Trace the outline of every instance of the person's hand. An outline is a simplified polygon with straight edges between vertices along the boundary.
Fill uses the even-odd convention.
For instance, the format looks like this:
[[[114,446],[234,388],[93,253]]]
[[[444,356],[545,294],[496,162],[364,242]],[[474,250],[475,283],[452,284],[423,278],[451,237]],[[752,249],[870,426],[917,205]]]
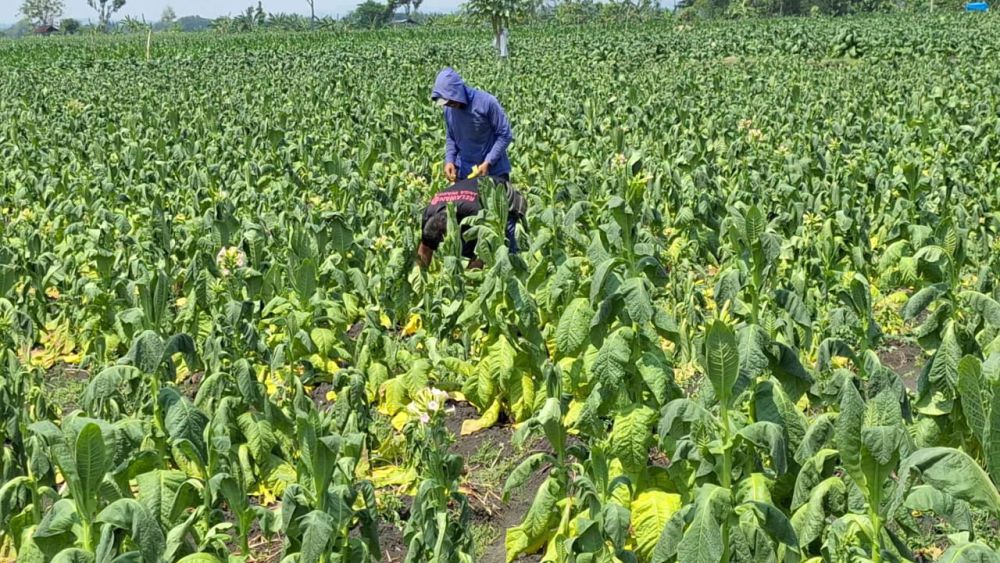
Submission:
[[[430,264],[433,254],[433,250],[432,250],[422,242],[418,245],[417,254],[417,264],[422,268],[427,268]]]
[[[470,179],[487,176],[489,171],[489,162],[482,162],[479,166],[475,167],[469,177]]]
[[[449,182],[454,182],[457,177],[457,169],[455,164],[450,162],[445,164],[444,170],[446,178]]]

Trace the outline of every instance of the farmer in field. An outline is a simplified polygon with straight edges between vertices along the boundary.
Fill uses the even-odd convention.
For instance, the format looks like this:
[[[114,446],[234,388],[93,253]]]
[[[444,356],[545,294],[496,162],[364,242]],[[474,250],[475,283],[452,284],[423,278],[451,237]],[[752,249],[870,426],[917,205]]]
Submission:
[[[437,76],[431,96],[433,101],[443,108],[446,130],[445,161],[445,175],[450,182],[471,177],[492,176],[509,180],[511,167],[506,150],[512,139],[512,132],[504,111],[496,98],[490,93],[467,86],[457,72],[450,68],[445,68]]]
[[[462,180],[437,193],[423,212],[421,240],[417,250],[418,262],[421,267],[427,267],[430,263],[433,255],[445,237],[448,220],[447,204],[454,203],[456,210],[456,218],[459,224],[466,218],[477,215],[483,207],[480,199],[479,178]],[[516,254],[518,250],[512,225],[524,217],[527,205],[525,198],[504,179],[493,177],[497,184],[505,189],[509,205],[506,235],[509,251]],[[481,269],[484,263],[475,255],[476,240],[462,240],[462,256],[470,260],[468,269]],[[468,226],[462,226],[462,233],[467,232]]]
[[[509,183],[511,167],[506,150],[512,140],[512,132],[504,111],[496,98],[490,93],[467,86],[458,73],[449,67],[438,73],[431,96],[432,100],[443,108],[446,127],[445,166],[445,176],[449,182],[489,176]],[[515,237],[516,221],[523,216],[523,209],[519,216],[512,203],[512,212],[508,215],[507,238],[511,252],[518,252]],[[421,243],[421,263],[428,264],[436,244],[432,247]],[[433,233],[439,232],[443,239],[445,215],[435,222]],[[470,267],[481,266],[481,261],[471,258]],[[471,215],[478,213],[478,192],[476,189],[475,208]],[[473,203],[465,201],[464,211],[471,210]],[[471,250],[462,249],[467,258],[473,254]],[[464,209],[459,209],[459,220],[469,215],[462,215]],[[459,192],[468,192],[468,183]],[[456,188],[456,184],[435,198],[443,194]],[[514,193],[508,184],[508,195]],[[425,214],[425,227],[430,216]],[[428,209],[436,205],[433,201]],[[523,204],[524,199],[517,194]]]

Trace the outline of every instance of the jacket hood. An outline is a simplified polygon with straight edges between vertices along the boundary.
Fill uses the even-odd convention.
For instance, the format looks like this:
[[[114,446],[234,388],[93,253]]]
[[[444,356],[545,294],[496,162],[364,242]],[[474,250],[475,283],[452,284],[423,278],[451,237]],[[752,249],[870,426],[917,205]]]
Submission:
[[[442,98],[467,105],[469,103],[466,85],[459,74],[449,67],[439,72],[436,79],[432,93],[432,99]]]

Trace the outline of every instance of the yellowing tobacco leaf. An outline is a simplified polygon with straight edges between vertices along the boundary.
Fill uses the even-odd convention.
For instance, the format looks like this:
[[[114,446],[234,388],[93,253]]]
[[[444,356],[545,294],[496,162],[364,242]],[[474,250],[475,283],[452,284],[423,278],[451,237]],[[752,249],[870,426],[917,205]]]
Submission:
[[[500,408],[500,401],[494,401],[482,414],[480,418],[475,420],[471,419],[463,420],[460,433],[462,436],[469,435],[487,428],[494,426],[497,422],[499,418]]]

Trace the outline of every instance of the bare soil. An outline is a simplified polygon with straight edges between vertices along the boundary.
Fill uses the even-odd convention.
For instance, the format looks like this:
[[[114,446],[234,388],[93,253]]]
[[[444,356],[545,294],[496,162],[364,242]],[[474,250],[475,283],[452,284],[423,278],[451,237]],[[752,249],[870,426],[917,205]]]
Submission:
[[[926,361],[921,348],[912,343],[897,340],[888,342],[878,353],[879,358],[883,365],[891,369],[900,376],[909,391],[916,392],[917,386],[917,381]]]
[[[65,364],[57,364],[48,370],[45,380],[45,384],[49,399],[52,404],[60,408],[63,413],[68,413],[78,408],[80,399],[89,380],[89,371]]]

